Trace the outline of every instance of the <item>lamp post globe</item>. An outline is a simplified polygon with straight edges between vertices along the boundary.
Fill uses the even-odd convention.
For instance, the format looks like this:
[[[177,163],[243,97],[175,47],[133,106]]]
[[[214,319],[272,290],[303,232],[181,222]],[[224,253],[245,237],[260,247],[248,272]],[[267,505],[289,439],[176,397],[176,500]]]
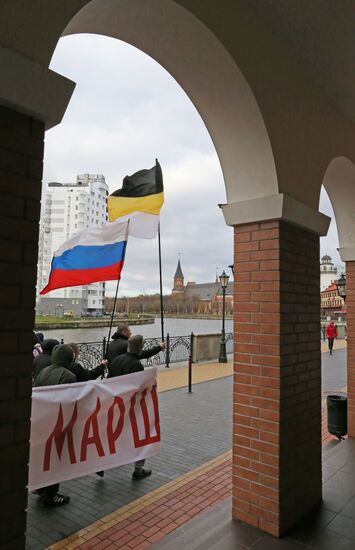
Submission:
[[[222,290],[222,327],[220,344],[219,363],[226,363],[227,361],[226,349],[225,330],[225,296],[227,287],[228,285],[229,277],[224,271],[219,277],[220,282]]]

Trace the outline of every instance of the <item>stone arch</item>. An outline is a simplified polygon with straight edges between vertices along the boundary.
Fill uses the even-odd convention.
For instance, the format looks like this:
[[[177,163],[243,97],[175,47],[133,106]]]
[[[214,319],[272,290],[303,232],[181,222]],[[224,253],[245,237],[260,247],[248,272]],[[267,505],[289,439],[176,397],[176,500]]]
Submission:
[[[183,88],[200,114],[209,132],[219,157],[224,177],[228,202],[236,202],[278,194],[278,187],[276,169],[269,136],[260,110],[251,88],[233,59],[219,40],[204,24],[189,12],[171,0],[152,0],[148,3],[141,0],[91,0],[71,20],[62,34],[93,33],[120,39],[138,48],[153,58],[165,68]]]
[[[327,192],[333,208],[338,232],[339,242],[339,249],[340,255],[343,261],[355,258],[355,244],[354,240],[355,232],[355,217],[354,213],[355,195],[355,164],[346,157],[340,156],[333,159],[329,164],[324,175],[323,184]]]

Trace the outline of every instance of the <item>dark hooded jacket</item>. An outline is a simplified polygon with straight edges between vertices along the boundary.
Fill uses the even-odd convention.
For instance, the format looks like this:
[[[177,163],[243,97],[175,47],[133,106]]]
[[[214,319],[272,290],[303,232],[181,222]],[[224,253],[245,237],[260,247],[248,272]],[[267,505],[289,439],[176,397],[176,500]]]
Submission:
[[[68,369],[73,361],[73,351],[70,346],[63,344],[58,346],[53,350],[52,357],[52,364],[42,369],[36,378],[34,384],[35,387],[40,386],[45,386],[72,383],[77,381],[76,376]]]
[[[42,344],[42,353],[37,356],[33,358],[33,371],[32,375],[34,381],[42,369],[48,366],[52,363],[52,351],[55,346],[59,345],[59,341],[55,339],[45,339]]]
[[[107,358],[110,365],[115,358],[126,353],[127,353],[128,343],[128,339],[126,336],[115,333],[112,336],[112,340],[109,344],[107,352]],[[146,359],[151,357],[155,355],[161,351],[161,347],[159,346],[154,346],[148,349],[142,350],[141,354],[139,355],[139,359]]]
[[[105,365],[101,363],[101,364],[96,367],[92,369],[88,369],[83,367],[80,363],[74,362],[68,367],[71,372],[75,375],[78,382],[86,381],[90,380],[94,380],[104,375],[105,369]]]
[[[135,353],[128,352],[115,358],[109,368],[109,377],[113,377],[120,376],[136,372],[144,371],[144,368],[140,361],[140,356]]]

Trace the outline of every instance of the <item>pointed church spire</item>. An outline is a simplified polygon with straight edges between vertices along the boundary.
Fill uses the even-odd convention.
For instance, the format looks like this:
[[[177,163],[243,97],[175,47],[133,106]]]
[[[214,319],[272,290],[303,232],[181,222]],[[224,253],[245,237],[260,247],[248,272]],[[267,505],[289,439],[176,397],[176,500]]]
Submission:
[[[178,261],[176,272],[174,278],[174,279],[178,277],[178,278],[182,278],[184,277],[182,271],[180,262],[180,258]]]
[[[180,257],[180,252],[176,271],[174,277],[174,286],[173,291],[172,289],[173,294],[178,293],[184,293],[184,278],[183,273],[181,268]]]

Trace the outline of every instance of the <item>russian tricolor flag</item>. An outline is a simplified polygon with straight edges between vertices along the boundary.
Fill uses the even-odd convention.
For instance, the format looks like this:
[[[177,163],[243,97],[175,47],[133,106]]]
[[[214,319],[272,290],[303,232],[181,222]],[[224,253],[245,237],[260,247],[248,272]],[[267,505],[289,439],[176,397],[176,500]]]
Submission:
[[[48,284],[40,293],[42,295],[58,288],[73,286],[84,285],[95,282],[120,279],[121,270],[123,266],[128,235],[128,222],[116,221],[107,223],[101,228],[92,228],[84,230],[67,241],[54,254]]]

